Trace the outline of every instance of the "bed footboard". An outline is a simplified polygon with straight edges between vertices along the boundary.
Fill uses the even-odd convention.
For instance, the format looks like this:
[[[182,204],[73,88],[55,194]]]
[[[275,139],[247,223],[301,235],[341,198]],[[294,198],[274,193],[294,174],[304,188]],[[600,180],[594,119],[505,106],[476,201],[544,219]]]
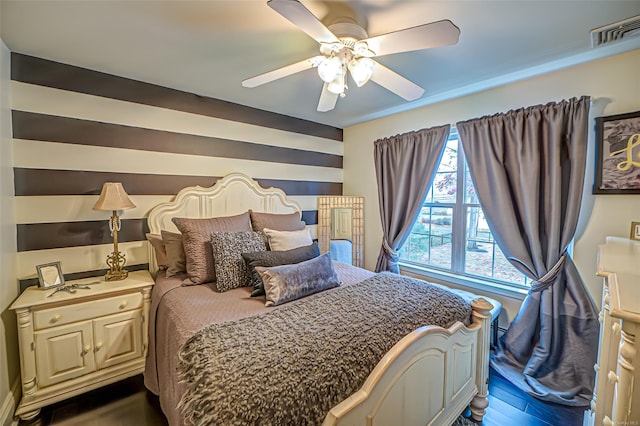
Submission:
[[[369,376],[361,389],[330,410],[322,425],[359,425],[366,426],[395,424],[400,425],[451,425],[470,403],[473,420],[481,421],[487,406],[488,386],[490,311],[493,306],[484,299],[478,298],[471,303],[473,310],[473,321],[469,328],[458,322],[448,329],[432,326],[421,327],[399,341],[383,358]]]

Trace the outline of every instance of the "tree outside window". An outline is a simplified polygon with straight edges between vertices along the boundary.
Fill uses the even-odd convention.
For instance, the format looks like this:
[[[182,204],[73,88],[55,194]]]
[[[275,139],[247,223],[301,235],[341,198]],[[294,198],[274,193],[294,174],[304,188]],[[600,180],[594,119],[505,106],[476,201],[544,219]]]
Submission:
[[[400,252],[400,259],[402,263],[419,266],[436,271],[445,271],[474,278],[522,287],[529,286],[526,277],[509,263],[495,242],[478,201],[473,183],[464,158],[464,154],[459,143],[457,132],[452,128],[440,163],[433,181],[411,233]]]

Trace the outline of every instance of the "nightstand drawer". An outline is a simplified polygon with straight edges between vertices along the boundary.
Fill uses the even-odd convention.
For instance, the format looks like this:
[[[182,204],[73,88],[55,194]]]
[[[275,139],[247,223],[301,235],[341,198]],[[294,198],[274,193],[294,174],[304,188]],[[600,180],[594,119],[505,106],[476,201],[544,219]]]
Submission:
[[[40,310],[34,312],[34,329],[41,329],[75,322],[126,311],[142,307],[143,301],[143,297],[142,293],[134,293],[125,295],[75,304],[71,306],[62,306],[54,308]]]

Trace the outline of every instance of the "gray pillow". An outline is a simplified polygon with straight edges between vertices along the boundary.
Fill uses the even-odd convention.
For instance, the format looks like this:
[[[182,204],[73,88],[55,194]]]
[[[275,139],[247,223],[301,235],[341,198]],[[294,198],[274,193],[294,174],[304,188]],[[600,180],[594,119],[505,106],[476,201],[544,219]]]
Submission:
[[[171,218],[183,237],[183,244],[186,257],[186,270],[189,277],[183,281],[182,285],[192,285],[215,281],[215,273],[213,256],[211,252],[211,234],[214,232],[232,232],[251,231],[248,211],[240,215],[221,217],[200,219],[186,218]]]
[[[315,258],[297,264],[277,266],[269,268],[263,267],[255,267],[264,282],[266,297],[266,306],[273,306],[288,302],[323,290],[339,286],[340,281],[333,267],[329,252]]]
[[[247,281],[247,269],[241,253],[246,252],[257,252],[266,250],[262,237],[256,232],[247,231],[243,232],[216,232],[211,234],[211,244],[216,273],[216,284],[218,291],[223,292],[239,287],[245,286]]]
[[[269,267],[299,263],[319,256],[320,254],[317,243],[313,243],[312,245],[300,247],[284,251],[267,251],[244,253],[242,255],[247,267],[247,280],[246,285],[254,288],[251,297],[255,297],[265,295],[264,287],[262,279],[255,269],[256,266],[265,267]]]
[[[168,262],[166,250],[165,245],[160,234],[145,233],[147,239],[154,249],[156,260],[157,265],[159,270],[166,270],[168,267]]]
[[[167,258],[167,263],[166,276],[169,277],[182,273],[186,271],[186,258],[183,243],[183,239],[181,234],[162,230],[161,233],[162,238],[166,252]]]
[[[255,231],[261,231],[265,228],[268,228],[281,231],[293,231],[305,229],[305,222],[301,220],[301,212],[296,212],[288,214],[280,214],[256,212],[249,210],[252,228]]]

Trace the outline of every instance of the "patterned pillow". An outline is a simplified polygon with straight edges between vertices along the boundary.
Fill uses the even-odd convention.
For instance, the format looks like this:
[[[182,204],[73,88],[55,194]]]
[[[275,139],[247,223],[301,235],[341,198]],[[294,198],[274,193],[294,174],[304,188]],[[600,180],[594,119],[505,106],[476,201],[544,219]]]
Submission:
[[[299,263],[320,256],[318,244],[314,243],[312,245],[300,247],[284,251],[267,251],[248,253],[242,253],[242,256],[247,266],[247,286],[253,286],[254,289],[250,297],[255,297],[265,295],[263,282],[255,267],[269,267]]]
[[[249,210],[252,228],[255,231],[261,231],[266,228],[282,231],[293,231],[305,229],[305,222],[301,220],[301,216],[300,212],[296,212],[288,214],[279,214],[256,212]]]
[[[288,250],[299,247],[311,245],[313,242],[309,228],[295,231],[280,231],[267,228],[263,228],[263,232],[267,235],[269,245],[271,250],[277,250],[279,251]]]
[[[269,268],[263,267],[255,267],[264,282],[266,297],[266,306],[274,306],[300,298],[327,289],[339,286],[341,284],[332,264],[329,252],[315,258],[297,264],[277,266]]]
[[[172,218],[172,220],[180,232],[182,233],[184,249],[186,257],[186,270],[189,277],[183,281],[182,285],[192,285],[215,281],[216,276],[215,273],[213,256],[211,252],[211,234],[214,232],[232,232],[251,231],[248,211],[242,214],[234,216],[221,217],[201,219],[183,218]]]
[[[247,279],[247,271],[246,264],[241,254],[244,252],[258,252],[266,250],[262,237],[256,232],[246,231],[244,232],[216,232],[211,234],[211,244],[215,266],[216,274],[216,284],[218,291],[222,292],[246,285]]]

